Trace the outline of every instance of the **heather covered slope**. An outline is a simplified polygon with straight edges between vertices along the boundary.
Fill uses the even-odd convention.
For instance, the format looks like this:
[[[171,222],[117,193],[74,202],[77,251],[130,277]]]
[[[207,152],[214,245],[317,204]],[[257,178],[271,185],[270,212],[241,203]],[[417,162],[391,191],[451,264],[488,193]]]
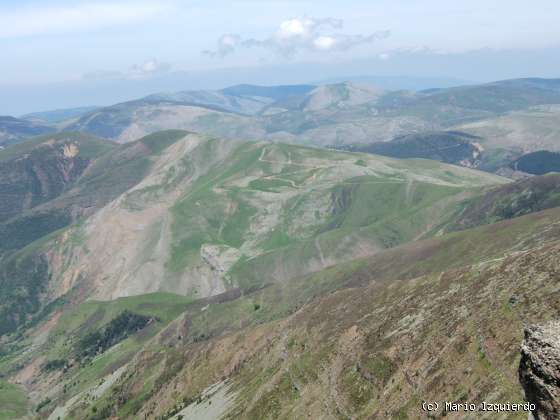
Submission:
[[[405,245],[300,278],[241,295],[230,293],[193,302],[167,296],[150,296],[121,299],[108,303],[92,303],[61,316],[59,311],[41,331],[49,331],[47,341],[37,332],[25,339],[34,341],[34,351],[3,364],[9,370],[26,359],[30,367],[24,372],[12,373],[29,388],[34,399],[50,396],[40,411],[46,414],[58,406],[54,413],[72,418],[107,418],[113,414],[128,418],[170,418],[176,413],[223,413],[226,418],[282,418],[286,417],[423,418],[419,403],[423,400],[523,401],[517,380],[518,348],[523,336],[523,324],[550,320],[558,310],[559,210],[554,209],[495,224]],[[101,324],[105,332],[124,308],[149,317],[168,314],[156,322],[126,337],[118,347],[77,365],[75,355],[85,336]],[[49,370],[39,366],[58,360],[71,361]],[[510,413],[506,418],[525,418],[527,413]],[[463,413],[447,415],[453,418],[465,418]],[[495,418],[495,414],[489,413],[481,418]]]
[[[78,133],[63,133],[29,140],[0,152],[0,166],[3,176],[1,180],[5,206],[3,217],[0,221],[0,233],[11,240],[0,242],[0,251],[20,249],[50,233],[67,226],[71,223],[91,214],[140,181],[150,168],[152,156],[156,155],[171,142],[185,136],[184,132],[169,131],[161,135],[153,135],[133,144],[118,148],[113,143]]]
[[[292,145],[233,141],[170,130],[115,148],[96,157],[71,188],[48,203],[94,202],[93,208],[67,227],[36,240],[0,261],[4,321],[0,346],[0,375],[14,384],[20,403],[14,410],[34,409],[38,418],[170,418],[177,415],[241,418],[345,417],[418,418],[421,399],[522,400],[516,380],[517,351],[523,323],[547,320],[558,310],[556,267],[560,220],[557,176],[547,176],[514,183],[491,174],[423,159],[402,160],[367,154],[325,150]]]
[[[549,174],[544,176],[538,176],[525,179],[516,182],[493,188],[481,195],[469,200],[445,228],[448,231],[460,230],[513,218],[551,208],[560,207],[560,174]]]

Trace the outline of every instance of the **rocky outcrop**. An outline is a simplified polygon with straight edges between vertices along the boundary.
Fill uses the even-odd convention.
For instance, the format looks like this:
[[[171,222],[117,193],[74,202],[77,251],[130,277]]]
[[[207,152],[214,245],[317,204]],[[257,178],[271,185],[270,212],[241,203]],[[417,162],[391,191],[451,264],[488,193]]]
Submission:
[[[519,377],[527,400],[537,406],[532,415],[538,420],[543,419],[560,419],[560,322],[556,321],[542,326],[530,326],[525,329],[525,337],[521,349],[521,357],[519,369]]]

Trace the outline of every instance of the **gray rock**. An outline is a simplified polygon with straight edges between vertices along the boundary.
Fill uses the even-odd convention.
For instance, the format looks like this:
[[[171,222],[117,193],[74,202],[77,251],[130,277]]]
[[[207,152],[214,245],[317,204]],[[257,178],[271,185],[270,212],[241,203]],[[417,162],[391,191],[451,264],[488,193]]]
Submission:
[[[560,322],[556,321],[545,325],[535,326],[530,326],[525,329],[525,337],[521,349],[521,358],[519,368],[519,378],[527,400],[537,406],[533,413],[534,419],[560,419]]]

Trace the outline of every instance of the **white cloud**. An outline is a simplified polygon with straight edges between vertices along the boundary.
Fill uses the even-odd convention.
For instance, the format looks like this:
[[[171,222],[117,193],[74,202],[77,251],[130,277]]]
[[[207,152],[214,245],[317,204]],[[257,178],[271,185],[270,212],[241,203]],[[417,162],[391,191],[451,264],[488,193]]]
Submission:
[[[307,19],[304,21],[297,19],[293,19],[281,23],[280,28],[277,34],[279,38],[284,39],[290,38],[298,36],[302,36],[309,32],[309,28],[313,25],[313,21]]]
[[[308,38],[314,35],[319,30],[321,26],[339,29],[344,25],[342,20],[330,18],[324,19],[317,19],[305,17],[306,18],[297,18],[288,20],[281,23],[276,35],[278,39]]]
[[[239,48],[249,48],[258,47],[268,49],[284,56],[292,56],[301,51],[314,51],[318,52],[339,51],[345,51],[361,45],[373,43],[375,41],[389,36],[389,31],[381,31],[368,35],[351,35],[332,31],[340,31],[344,25],[342,20],[333,18],[319,19],[308,17],[291,19],[281,22],[275,33],[266,39],[244,39],[240,34],[224,34],[218,41],[216,49],[211,51],[204,51],[206,55],[222,57],[233,53]]]
[[[172,67],[170,64],[161,62],[155,59],[151,59],[139,64],[133,65],[129,70],[126,76],[133,79],[144,78],[166,73],[171,71]]]
[[[217,48],[215,51],[205,50],[204,53],[211,56],[216,56],[223,57],[234,52],[241,42],[241,37],[236,34],[223,34],[218,40],[217,44]]]
[[[334,37],[330,36],[319,36],[313,40],[313,44],[316,49],[326,51],[330,50],[337,44],[337,40]]]
[[[84,74],[82,78],[85,80],[98,80],[121,79],[145,79],[156,76],[165,74],[173,71],[173,67],[170,63],[161,62],[154,58],[147,60],[140,64],[134,64],[125,72],[116,71],[100,70]]]
[[[144,1],[132,2],[122,1],[107,1],[84,3],[74,5],[51,7],[40,6],[24,7],[16,9],[0,9],[0,38],[11,38],[42,35],[53,35],[84,31],[113,25],[130,23],[142,21],[164,10],[164,2],[157,3]]]

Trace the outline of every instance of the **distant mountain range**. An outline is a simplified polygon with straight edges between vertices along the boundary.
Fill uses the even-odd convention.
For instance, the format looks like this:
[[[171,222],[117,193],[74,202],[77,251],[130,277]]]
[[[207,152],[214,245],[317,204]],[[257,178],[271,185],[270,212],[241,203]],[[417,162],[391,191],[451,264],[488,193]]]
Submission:
[[[316,85],[335,84],[348,82],[357,84],[374,86],[386,90],[399,90],[420,91],[435,88],[446,88],[469,85],[481,84],[470,80],[453,78],[437,77],[423,77],[401,76],[370,76],[364,75],[359,76],[335,77],[321,80],[314,83]]]
[[[408,153],[406,157],[429,157],[477,167],[491,171],[500,171],[524,154],[540,150],[559,151],[560,119],[560,79],[543,79],[529,78],[419,91],[388,91],[370,86],[344,82],[317,86],[303,85],[265,87],[250,85],[240,85],[216,91],[203,90],[153,94],[140,99],[100,108],[83,108],[31,114],[25,119],[5,119],[0,121],[0,143],[13,143],[32,135],[56,131],[77,131],[124,143],[163,129],[182,129],[226,138],[277,141],[318,146],[339,147],[348,146],[398,157],[404,141],[410,142],[414,135],[418,141],[433,144],[441,140],[441,133],[460,132],[464,138],[456,144],[456,150],[464,149],[463,158],[429,155],[417,148],[415,154]],[[446,148],[450,146],[448,133],[447,138]],[[465,156],[477,154],[475,158]],[[383,142],[393,143],[383,146]]]
[[[69,119],[75,118],[99,108],[95,106],[87,106],[75,108],[63,109],[41,112],[36,112],[24,115],[21,119],[31,120],[35,120],[47,123],[55,124]]]
[[[45,124],[7,116],[0,116],[0,147],[19,142],[23,139],[30,137],[52,132],[56,131],[55,128]]]

